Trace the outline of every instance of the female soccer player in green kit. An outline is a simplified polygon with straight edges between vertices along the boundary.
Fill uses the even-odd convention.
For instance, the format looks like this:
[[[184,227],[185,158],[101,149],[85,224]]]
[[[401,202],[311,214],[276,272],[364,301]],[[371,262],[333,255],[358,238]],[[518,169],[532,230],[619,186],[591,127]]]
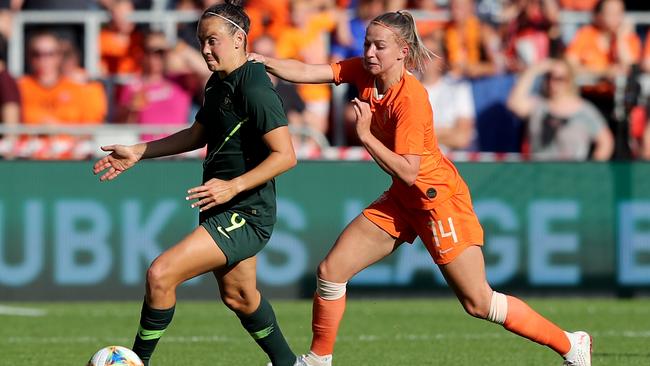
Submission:
[[[205,88],[205,100],[192,126],[163,139],[129,146],[115,145],[101,147],[111,153],[94,164],[94,174],[103,172],[100,181],[112,180],[142,159],[172,155],[201,148],[207,144],[207,155],[203,164],[203,184],[188,190],[187,198],[200,212],[200,225],[181,241],[158,256],[149,267],[146,277],[146,293],[133,349],[147,366],[155,346],[172,319],[176,301],[175,290],[180,283],[210,271],[217,279],[223,302],[239,317],[243,326],[268,355],[274,366],[292,366],[297,360],[283,336],[271,307],[256,288],[256,255],[269,240],[276,218],[275,177],[293,167],[296,160],[280,98],[273,88],[262,64],[247,61],[246,44],[250,21],[242,7],[230,0],[206,9],[202,14],[197,31],[202,53],[208,67],[213,73]]]

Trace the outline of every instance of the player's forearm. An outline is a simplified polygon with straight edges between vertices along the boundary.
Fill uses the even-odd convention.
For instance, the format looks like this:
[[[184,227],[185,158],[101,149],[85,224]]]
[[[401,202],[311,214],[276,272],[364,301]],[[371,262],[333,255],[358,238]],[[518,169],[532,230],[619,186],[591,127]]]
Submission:
[[[266,182],[294,167],[298,163],[292,149],[291,151],[283,152],[274,151],[263,161],[253,169],[238,177],[233,180],[238,192],[246,191],[261,185]]]
[[[390,150],[371,134],[362,138],[360,138],[364,146],[373,158],[382,169],[390,175],[399,179],[408,186],[414,185],[420,168],[412,166],[406,158]]]
[[[333,81],[333,77],[330,66],[326,64],[320,65],[315,65],[304,63],[300,61],[292,59],[280,59],[267,57],[265,61],[265,66],[268,72],[280,78],[290,82],[301,83],[328,83]]]
[[[164,138],[150,142],[142,143],[136,145],[136,151],[141,154],[141,159],[146,159],[173,155],[197,149],[204,146],[205,144],[204,138],[192,127],[180,131]]]

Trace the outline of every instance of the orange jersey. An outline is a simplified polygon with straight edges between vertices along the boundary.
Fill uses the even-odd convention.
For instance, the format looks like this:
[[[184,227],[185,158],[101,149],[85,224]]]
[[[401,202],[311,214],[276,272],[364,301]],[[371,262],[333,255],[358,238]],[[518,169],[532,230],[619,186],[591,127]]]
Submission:
[[[25,124],[42,124],[46,123],[75,124],[88,123],[92,124],[101,123],[106,114],[107,106],[105,93],[101,84],[95,84],[81,85],[64,78],[52,87],[43,87],[32,76],[23,76],[18,83],[22,98],[22,113]]]
[[[144,56],[142,35],[135,31],[126,39],[122,38],[119,34],[109,29],[103,29],[100,33],[99,40],[100,44],[101,64],[102,72],[112,75],[119,74],[130,74],[139,72],[141,69],[141,61]]]
[[[571,59],[576,60],[582,65],[592,71],[600,72],[604,71],[610,66],[616,63],[616,49],[616,40],[608,44],[602,36],[602,32],[593,25],[587,25],[580,29],[569,46],[566,52],[567,56]],[[633,61],[638,62],[641,56],[641,42],[638,36],[631,32],[623,42],[626,42]]]
[[[481,59],[481,25],[480,20],[476,17],[472,17],[465,22],[462,29],[458,24],[451,22],[447,25],[445,33],[445,46],[447,49],[449,61],[451,65],[462,64],[478,64]]]
[[[592,11],[595,7],[598,1],[599,0],[560,0],[561,7],[565,10],[588,11]]]
[[[454,194],[461,185],[462,179],[454,165],[440,152],[433,129],[433,112],[425,89],[412,74],[405,72],[401,80],[390,88],[381,100],[377,98],[374,77],[363,66],[361,58],[354,58],[331,64],[334,75],[334,80],[337,85],[341,83],[354,83],[359,91],[360,99],[370,103],[373,114],[371,129],[373,135],[392,151],[401,155],[417,155],[421,156],[420,169],[415,184],[410,187],[395,177],[388,193],[399,200],[407,208],[432,209],[445,201]]]

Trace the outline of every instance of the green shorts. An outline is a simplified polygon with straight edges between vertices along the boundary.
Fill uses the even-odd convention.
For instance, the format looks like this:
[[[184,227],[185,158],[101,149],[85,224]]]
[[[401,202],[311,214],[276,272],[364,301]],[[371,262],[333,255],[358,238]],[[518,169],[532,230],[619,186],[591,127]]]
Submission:
[[[256,218],[244,212],[229,210],[206,218],[200,225],[205,228],[225,255],[227,259],[227,265],[229,266],[255,255],[264,247],[271,237],[273,225],[258,225],[254,223]]]

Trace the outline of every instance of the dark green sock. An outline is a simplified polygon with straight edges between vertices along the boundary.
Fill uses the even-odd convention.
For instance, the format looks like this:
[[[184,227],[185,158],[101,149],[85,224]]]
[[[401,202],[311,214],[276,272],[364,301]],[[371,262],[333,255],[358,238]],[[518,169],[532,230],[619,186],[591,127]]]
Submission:
[[[253,338],[269,357],[274,366],[293,366],[296,360],[296,356],[291,350],[284,337],[279,327],[273,310],[270,304],[262,297],[260,305],[256,311],[249,315],[238,315],[244,328],[250,333]]]
[[[144,363],[147,366],[158,342],[167,327],[171,323],[174,313],[175,307],[161,310],[150,308],[144,301],[141,312],[140,325],[132,349],[140,358]]]

